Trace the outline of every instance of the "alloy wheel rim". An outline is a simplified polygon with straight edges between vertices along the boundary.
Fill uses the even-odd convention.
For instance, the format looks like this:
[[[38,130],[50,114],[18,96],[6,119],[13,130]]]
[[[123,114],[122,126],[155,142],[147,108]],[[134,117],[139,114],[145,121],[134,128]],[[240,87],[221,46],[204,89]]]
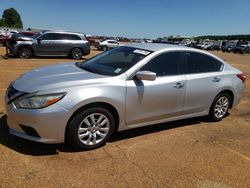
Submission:
[[[30,56],[30,53],[28,49],[22,49],[20,53],[22,55],[20,56],[26,58]]]
[[[109,131],[110,127],[110,122],[109,120],[104,114],[100,113],[92,113],[83,119],[83,120],[80,124],[78,130],[78,137],[81,143],[82,143],[85,145],[95,145],[99,143],[105,139]]]
[[[79,49],[74,49],[73,54],[74,58],[78,59],[81,58],[82,54],[81,50]]]
[[[226,114],[229,107],[229,101],[227,97],[223,96],[224,97],[220,97],[217,102],[215,106],[214,113],[215,117],[217,118],[221,118]]]

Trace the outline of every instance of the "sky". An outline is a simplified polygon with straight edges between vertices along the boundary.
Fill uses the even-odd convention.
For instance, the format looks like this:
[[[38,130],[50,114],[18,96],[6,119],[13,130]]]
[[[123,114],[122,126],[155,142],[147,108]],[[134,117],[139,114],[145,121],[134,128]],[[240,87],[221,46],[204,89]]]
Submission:
[[[118,36],[133,38],[149,38],[154,39],[158,37],[173,35],[199,36],[202,35],[221,35],[244,34],[250,34],[250,0],[44,0],[40,1],[36,0],[0,0],[0,17],[5,9],[10,8],[15,8],[21,16],[23,22],[24,28],[32,27],[36,28],[55,29],[75,31],[83,32],[89,34],[95,35]]]

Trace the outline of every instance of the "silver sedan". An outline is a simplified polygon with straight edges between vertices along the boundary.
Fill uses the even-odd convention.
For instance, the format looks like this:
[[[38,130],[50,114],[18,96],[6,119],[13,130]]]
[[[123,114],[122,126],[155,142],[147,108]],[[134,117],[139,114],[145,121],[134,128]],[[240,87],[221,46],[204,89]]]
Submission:
[[[233,67],[217,57],[204,51],[180,46],[161,44],[133,44],[111,50],[94,57],[85,62],[60,64],[34,70],[23,75],[11,83],[6,93],[6,103],[7,119],[10,133],[23,138],[44,143],[60,143],[67,140],[75,147],[81,149],[92,149],[102,146],[117,131],[175,120],[200,116],[208,116],[211,120],[218,121],[224,118],[227,114],[228,110],[237,104],[243,95],[245,76],[241,71]]]

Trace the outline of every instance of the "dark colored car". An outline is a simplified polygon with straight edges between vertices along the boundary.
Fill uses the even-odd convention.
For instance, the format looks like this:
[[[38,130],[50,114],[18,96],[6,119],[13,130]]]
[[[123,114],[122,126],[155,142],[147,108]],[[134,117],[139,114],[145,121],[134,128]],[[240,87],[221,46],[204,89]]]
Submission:
[[[88,55],[90,52],[90,48],[89,43],[86,39],[85,34],[81,33],[68,32],[62,31],[45,31],[38,33],[31,37],[21,35],[17,35],[9,40],[8,39],[7,46],[12,54],[21,58],[31,58],[33,55],[38,56],[69,56],[75,59],[81,59],[83,55]]]
[[[2,35],[0,37],[0,44],[3,44],[1,45],[6,46],[6,43],[9,38],[8,36]]]
[[[240,46],[236,46],[232,51],[235,53],[239,53],[241,54],[248,53],[249,55],[250,51],[250,47],[247,45],[238,45]]]
[[[222,46],[222,52],[227,52],[231,53],[233,49],[233,47],[231,46]]]

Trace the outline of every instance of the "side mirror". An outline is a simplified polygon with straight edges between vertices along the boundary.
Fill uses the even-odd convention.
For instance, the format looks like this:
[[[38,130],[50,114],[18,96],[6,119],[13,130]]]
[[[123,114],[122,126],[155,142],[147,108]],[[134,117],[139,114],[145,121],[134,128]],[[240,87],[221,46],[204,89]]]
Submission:
[[[156,79],[156,73],[149,71],[140,71],[136,73],[135,77],[140,80],[144,80],[153,81]]]

